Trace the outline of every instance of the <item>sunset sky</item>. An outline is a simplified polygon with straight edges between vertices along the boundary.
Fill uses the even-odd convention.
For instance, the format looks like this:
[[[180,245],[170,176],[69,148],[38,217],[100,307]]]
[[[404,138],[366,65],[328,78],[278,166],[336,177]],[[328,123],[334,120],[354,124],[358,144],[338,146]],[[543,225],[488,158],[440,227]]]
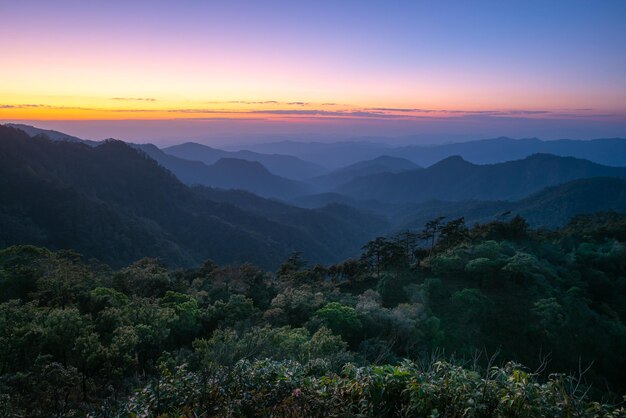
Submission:
[[[0,0],[0,122],[22,122],[94,139],[110,137],[133,140],[149,140],[163,144],[188,139],[219,141],[277,135],[333,137],[414,135],[427,142],[457,137],[499,136],[557,138],[588,138],[626,135],[626,1],[455,1],[284,1],[160,1]]]

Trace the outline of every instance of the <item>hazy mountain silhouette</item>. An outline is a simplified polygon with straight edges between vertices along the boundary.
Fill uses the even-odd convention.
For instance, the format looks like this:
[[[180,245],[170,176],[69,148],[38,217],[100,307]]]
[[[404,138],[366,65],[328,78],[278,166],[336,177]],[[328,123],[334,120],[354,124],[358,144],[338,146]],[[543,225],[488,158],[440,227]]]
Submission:
[[[419,229],[429,220],[439,216],[445,216],[448,220],[464,216],[468,224],[489,222],[496,220],[504,220],[518,214],[525,218],[532,227],[558,227],[563,225],[572,217],[576,215],[607,211],[626,212],[626,180],[621,178],[598,177],[586,179],[576,180],[557,186],[547,188],[537,193],[518,201],[511,202],[501,201],[482,201],[448,202],[435,201],[417,205],[407,205],[396,211],[393,217],[395,228],[400,229]]]
[[[613,138],[609,139],[581,140],[561,140],[543,141],[535,138],[527,139],[514,139],[503,137],[499,138],[431,146],[408,146],[395,148],[387,154],[404,157],[423,166],[428,166],[449,156],[458,155],[471,162],[478,164],[488,164],[520,159],[539,153],[547,153],[562,156],[567,156],[586,159],[600,164],[614,166],[626,166],[626,139]]]
[[[240,189],[247,190],[262,196],[287,197],[306,193],[307,189],[303,184],[271,174],[263,165],[258,162],[244,160],[231,158],[222,158],[208,168],[207,172],[210,179],[211,186],[227,189]]]
[[[173,173],[184,183],[190,185],[197,184],[217,188],[246,190],[266,197],[287,198],[307,193],[310,189],[306,184],[276,176],[268,171],[264,166],[257,162],[238,159],[222,158],[210,166],[198,161],[192,161],[170,155],[151,144],[136,145],[136,146]]]
[[[290,179],[301,180],[322,174],[326,169],[321,166],[290,155],[268,154],[264,154],[246,150],[234,151],[227,151],[192,142],[182,144],[169,147],[162,149],[166,153],[181,158],[194,161],[200,161],[208,165],[212,164],[223,158],[233,158],[259,162],[273,174]]]
[[[221,157],[212,163],[212,167],[196,160],[189,160],[168,154],[153,144],[128,144],[131,146],[140,149],[173,173],[184,183],[188,185],[197,184],[212,187],[230,188],[247,190],[266,197],[287,198],[311,192],[306,184],[286,179],[271,173],[262,166],[253,164],[245,164],[249,161],[215,164]],[[56,141],[80,142],[93,146],[100,144],[99,142],[85,140],[56,131],[50,131],[27,125],[6,124],[22,130],[32,137],[42,135]],[[307,175],[311,173],[319,173],[313,164],[288,156],[268,156],[270,161],[286,162],[284,166],[288,168],[291,167],[295,170],[300,161],[303,163],[301,172]],[[247,152],[235,153],[229,153],[225,151],[214,150],[225,155],[246,155]],[[211,148],[199,145],[200,149]],[[259,153],[258,156],[265,157]]]
[[[268,219],[301,229],[307,233],[315,235],[323,242],[332,239],[334,247],[343,247],[342,253],[353,254],[361,248],[355,245],[354,237],[359,236],[366,240],[371,239],[373,231],[382,232],[389,226],[383,217],[370,215],[367,211],[360,211],[351,206],[333,203],[312,210],[308,210],[271,199],[266,199],[242,190],[229,190],[206,188],[202,187],[194,190],[213,201],[228,203]],[[339,223],[341,228],[335,229]],[[343,236],[348,231],[349,233]]]
[[[302,251],[306,257],[315,262],[337,261],[354,254],[365,238],[384,225],[378,218],[357,213],[354,209],[338,207],[334,210],[316,211],[295,208],[271,219],[257,211],[246,210],[224,201],[211,200],[211,192],[203,188],[189,188],[145,154],[120,141],[107,141],[96,147],[65,141],[54,142],[41,137],[31,138],[22,131],[7,127],[0,128],[0,246],[24,243],[42,245],[52,248],[74,248],[89,257],[95,257],[116,266],[124,265],[144,256],[160,257],[171,265],[192,265],[210,258],[222,263],[233,262],[251,262],[273,268],[295,250]],[[256,201],[274,205],[255,196]]]
[[[322,208],[331,205],[339,205],[348,206],[357,209],[362,212],[375,214],[384,217],[388,217],[394,213],[398,205],[371,199],[367,200],[362,200],[331,192],[322,193],[299,196],[288,201],[291,204],[301,208],[314,209]]]
[[[535,138],[525,139],[515,139],[502,137],[498,138],[434,145],[419,145],[395,146],[382,142],[391,138],[376,138],[372,140],[381,142],[360,141],[344,141],[327,143],[287,141],[253,145],[247,147],[260,152],[273,152],[297,156],[306,160],[337,167],[346,165],[384,155],[405,158],[421,166],[428,166],[450,156],[458,155],[471,162],[478,164],[488,164],[520,159],[538,153],[548,153],[561,156],[568,156],[587,159],[600,164],[614,166],[626,166],[626,139],[618,138],[586,140],[571,140],[567,139],[546,141]]]
[[[302,159],[333,169],[340,168],[360,161],[369,160],[387,154],[387,150],[392,148],[390,145],[366,141],[318,142],[279,141],[270,143],[254,144],[248,145],[246,148],[258,152],[283,154],[296,156]]]
[[[314,186],[319,190],[329,190],[351,181],[358,177],[382,173],[395,173],[421,168],[407,159],[387,156],[381,156],[371,160],[361,161],[339,169],[335,170],[328,174],[309,179],[308,183]]]
[[[100,143],[98,141],[94,141],[82,139],[65,133],[53,130],[48,130],[35,127],[30,125],[12,123],[8,123],[3,125],[5,126],[12,127],[23,131],[32,137],[39,135],[44,135],[48,138],[53,141],[61,141],[78,142],[87,144],[93,146],[94,146]]]
[[[457,156],[447,158],[425,169],[408,171],[394,174],[386,173],[357,178],[351,182],[337,188],[336,192],[358,199],[373,199],[390,203],[407,202],[421,202],[432,200],[460,201],[465,200],[513,200],[523,198],[544,188],[577,179],[602,176],[617,177],[626,177],[626,168],[621,168],[604,166],[580,159],[543,154],[537,154],[524,159],[504,163],[485,165],[472,164]]]

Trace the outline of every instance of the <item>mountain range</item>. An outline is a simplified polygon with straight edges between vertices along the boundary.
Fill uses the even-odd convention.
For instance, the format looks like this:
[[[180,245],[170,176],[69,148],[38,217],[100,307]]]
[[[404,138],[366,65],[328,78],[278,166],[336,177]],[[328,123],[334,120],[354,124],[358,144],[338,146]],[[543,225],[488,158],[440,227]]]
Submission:
[[[288,208],[269,215],[237,206],[223,199],[211,200],[211,190],[201,187],[188,187],[146,154],[120,141],[106,141],[94,147],[67,141],[51,141],[43,137],[32,138],[22,131],[8,127],[0,127],[0,247],[16,244],[44,245],[53,249],[74,248],[88,257],[95,257],[114,266],[124,265],[144,256],[159,257],[171,266],[195,265],[209,258],[222,263],[252,262],[272,269],[294,251],[302,251],[306,257],[317,262],[338,261],[355,253],[363,242],[383,229],[386,223],[377,216],[357,213],[354,209],[336,206],[320,210]],[[255,203],[249,203],[248,207],[276,205],[254,195]]]
[[[30,125],[22,124],[8,123],[3,126],[10,127],[22,130],[27,134],[32,137],[42,135],[53,141],[65,141],[83,143],[94,146],[98,144],[98,141],[93,141],[79,138],[75,136],[69,135],[65,133],[54,130],[50,130],[38,128]]]
[[[524,159],[495,164],[477,165],[469,162],[458,156],[449,157],[427,168],[396,173],[383,173],[357,178],[337,188],[336,193],[359,199],[372,199],[390,203],[413,202],[423,202],[431,200],[459,201],[466,200],[514,200],[522,198],[545,188],[577,179],[595,177],[626,177],[626,167],[610,167],[597,164],[586,160],[569,157],[561,157],[548,154],[536,154]]]
[[[308,260],[325,263],[342,260],[358,253],[361,245],[376,236],[407,228],[419,230],[426,221],[438,216],[465,217],[468,223],[492,221],[521,213],[532,226],[559,227],[571,216],[603,210],[626,211],[626,168],[602,165],[582,159],[545,154],[536,154],[516,160],[492,164],[475,164],[459,156],[448,157],[423,169],[410,159],[384,154],[299,181],[272,174],[261,162],[222,155],[210,164],[173,155],[151,144],[131,144],[116,140],[88,141],[59,132],[19,126],[0,126],[0,247],[16,244],[44,245],[54,249],[72,248],[114,266],[120,266],[144,256],[159,257],[171,266],[191,266],[210,258],[221,263],[252,262],[271,269],[294,251],[302,251]],[[384,149],[367,144],[365,148],[392,153],[391,146]]]
[[[311,142],[282,141],[263,144],[249,145],[248,148],[260,152],[270,152],[291,155],[332,168],[337,168],[385,155],[407,159],[420,166],[426,167],[450,156],[460,156],[474,164],[489,164],[521,159],[537,153],[543,153],[587,159],[598,164],[613,166],[626,166],[626,139],[616,138],[585,140],[573,140],[567,139],[546,141],[535,138],[515,139],[500,137],[498,138],[432,145],[415,145],[395,146],[377,141],[388,141],[388,138],[371,138],[367,141]]]
[[[188,185],[202,185],[216,188],[245,190],[265,197],[276,198],[288,198],[309,193],[312,189],[307,184],[275,175],[271,173],[260,162],[231,158],[222,158],[210,165],[197,161],[188,160],[168,154],[151,144],[133,145],[145,153],[174,174],[184,183]]]
[[[383,155],[370,160],[362,161],[334,170],[330,173],[309,179],[307,183],[311,185],[316,189],[320,191],[324,191],[331,190],[344,184],[348,183],[356,178],[375,174],[388,173],[396,173],[410,170],[419,169],[420,167],[407,159],[396,157],[392,157]]]
[[[270,172],[275,175],[295,180],[304,180],[321,174],[327,170],[323,167],[290,155],[270,154],[264,154],[246,150],[232,151],[227,151],[192,142],[185,143],[164,148],[163,151],[167,154],[191,161],[200,161],[208,165],[214,164],[219,160],[224,158],[235,159],[257,162],[261,164]]]
[[[391,230],[419,229],[430,220],[443,215],[447,220],[464,217],[468,224],[481,223],[507,219],[519,214],[533,227],[556,228],[562,226],[571,218],[578,215],[609,211],[626,212],[626,179],[602,177],[575,180],[561,185],[550,187],[518,201],[474,201],[454,202],[432,201],[419,204],[410,204],[396,207],[389,216],[394,220]]]
[[[272,153],[295,156],[307,161],[315,163],[331,169],[336,169],[365,160],[372,159],[382,155],[390,155],[386,152],[393,148],[389,145],[382,143],[367,141],[308,142],[302,142],[290,140],[282,141],[247,145],[247,149],[263,153]]]

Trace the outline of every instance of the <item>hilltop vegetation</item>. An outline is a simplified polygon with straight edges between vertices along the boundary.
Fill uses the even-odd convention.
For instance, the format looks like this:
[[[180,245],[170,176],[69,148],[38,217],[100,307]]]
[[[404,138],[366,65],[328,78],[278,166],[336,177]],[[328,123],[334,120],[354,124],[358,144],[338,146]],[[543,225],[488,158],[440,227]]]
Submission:
[[[118,414],[193,416],[193,412],[210,416],[326,415],[511,416],[624,416],[618,402],[626,389],[624,378],[626,341],[624,297],[626,293],[626,217],[611,213],[575,218],[558,231],[532,231],[521,217],[467,228],[462,219],[430,221],[424,228],[389,238],[378,238],[364,245],[362,257],[326,267],[319,265],[308,266],[297,253],[290,257],[272,274],[248,264],[221,266],[207,260],[200,268],[171,271],[154,259],[144,259],[118,270],[82,261],[75,253],[28,246],[13,247],[0,251],[0,414],[38,416],[114,416]]]
[[[421,204],[413,204],[401,205],[392,211],[394,222],[396,228],[417,228],[436,216],[445,216],[450,219],[463,216],[469,224],[477,222],[483,223],[515,214],[522,216],[533,227],[555,228],[565,225],[569,219],[576,215],[610,211],[624,212],[626,208],[626,179],[597,177],[572,181],[558,186],[550,187],[523,199],[515,201],[479,201],[449,202],[433,201]]]

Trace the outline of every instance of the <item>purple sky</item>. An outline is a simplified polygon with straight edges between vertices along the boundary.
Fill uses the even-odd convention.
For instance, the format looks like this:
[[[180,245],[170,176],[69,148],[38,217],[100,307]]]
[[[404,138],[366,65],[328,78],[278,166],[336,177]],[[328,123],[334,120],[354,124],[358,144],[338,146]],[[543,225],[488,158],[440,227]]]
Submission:
[[[269,1],[265,2],[169,1],[154,0],[91,2],[73,0],[0,2],[0,60],[0,122],[25,122],[95,140],[108,137],[165,144],[192,139],[214,144],[260,140],[269,136],[334,139],[364,136],[413,136],[427,142],[500,136],[554,138],[626,137],[626,1],[474,1],[470,2],[428,1]]]

